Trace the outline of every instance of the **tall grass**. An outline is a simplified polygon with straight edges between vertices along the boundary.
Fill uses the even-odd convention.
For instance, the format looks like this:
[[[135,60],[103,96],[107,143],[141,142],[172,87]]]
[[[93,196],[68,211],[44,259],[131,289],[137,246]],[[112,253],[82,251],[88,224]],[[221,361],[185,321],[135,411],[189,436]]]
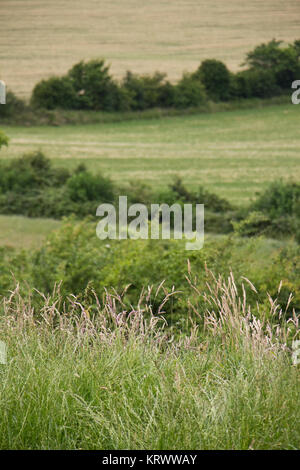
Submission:
[[[285,321],[284,312],[272,298],[265,312],[252,312],[247,302],[245,285],[237,286],[232,276],[226,280],[212,277],[206,293],[198,292],[190,272],[187,278],[196,293],[196,302],[190,302],[190,309],[199,317],[197,322],[191,320],[190,335],[174,338],[166,327],[163,312],[164,305],[173,293],[167,294],[159,312],[153,313],[150,303],[142,310],[140,306],[126,312],[120,295],[107,293],[102,301],[96,298],[90,311],[74,297],[70,297],[68,303],[62,303],[58,288],[48,297],[43,296],[43,308],[35,312],[29,299],[21,298],[18,288],[1,302],[1,340],[6,341],[8,348],[8,363],[0,366],[1,387],[0,400],[0,448],[5,449],[292,449],[299,447],[300,437],[299,377],[297,366],[292,364],[289,342],[299,334],[298,316]],[[200,300],[206,304],[205,313],[200,315],[197,304]],[[150,289],[142,295],[150,298]]]

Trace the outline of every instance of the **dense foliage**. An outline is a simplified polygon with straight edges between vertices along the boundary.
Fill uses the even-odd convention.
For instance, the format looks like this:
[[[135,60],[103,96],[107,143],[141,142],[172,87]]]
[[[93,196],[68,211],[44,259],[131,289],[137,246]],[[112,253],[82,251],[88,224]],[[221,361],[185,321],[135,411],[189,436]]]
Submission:
[[[281,41],[272,40],[268,43],[259,45],[247,54],[246,61],[248,68],[235,74],[231,73],[221,61],[212,59],[204,60],[196,71],[191,74],[183,74],[182,78],[175,84],[171,84],[162,73],[156,72],[152,75],[139,75],[128,71],[120,83],[114,80],[103,60],[82,61],[77,64],[63,77],[52,77],[37,84],[33,90],[31,102],[33,106],[44,108],[51,110],[56,108],[71,109],[81,109],[109,111],[144,110],[152,108],[177,108],[182,109],[202,106],[209,99],[213,101],[224,101],[247,98],[267,98],[284,93],[291,87],[291,83],[300,77],[300,40],[283,47]]]
[[[292,235],[300,242],[300,183],[291,182],[275,181],[262,193],[257,195],[255,200],[245,207],[241,208],[234,207],[225,199],[209,191],[201,183],[194,191],[184,185],[180,177],[176,177],[163,188],[155,191],[148,185],[135,181],[125,185],[117,185],[104,175],[91,173],[82,163],[72,171],[62,167],[53,167],[50,159],[46,158],[42,152],[37,151],[25,155],[20,158],[0,165],[0,214],[17,214],[33,217],[48,217],[58,219],[73,214],[78,218],[90,216],[95,216],[97,207],[103,203],[114,203],[118,206],[119,196],[126,195],[130,204],[141,203],[148,207],[149,218],[151,213],[150,205],[166,203],[170,206],[174,204],[205,204],[205,228],[207,232],[224,234],[234,232],[242,236],[264,235],[276,238],[285,238]]]
[[[289,302],[284,318],[292,316],[293,308],[300,311],[300,253],[299,246],[292,242],[281,243],[260,238],[218,237],[207,237],[204,247],[201,251],[186,251],[184,240],[98,240],[96,233],[96,219],[89,219],[78,222],[72,218],[64,222],[59,230],[52,233],[41,247],[25,252],[19,252],[2,248],[0,260],[0,283],[2,296],[15,287],[16,280],[20,282],[22,294],[30,294],[32,303],[38,307],[43,301],[38,292],[30,290],[30,285],[46,294],[51,293],[56,283],[61,282],[60,291],[64,302],[71,294],[78,295],[85,306],[92,312],[95,305],[93,290],[101,299],[106,287],[120,293],[124,291],[123,302],[128,308],[139,303],[142,308],[146,299],[140,300],[141,291],[146,287],[145,296],[156,314],[166,292],[176,291],[170,300],[163,309],[170,326],[178,330],[184,331],[190,316],[201,323],[201,313],[207,308],[204,301],[198,302],[199,317],[195,315],[188,303],[194,299],[196,291],[192,289],[186,277],[190,268],[196,276],[195,281],[197,289],[204,290],[208,279],[206,264],[215,272],[227,277],[232,269],[236,277],[245,276],[255,284],[258,294],[249,289],[248,300],[257,315],[265,315],[267,303],[264,294],[267,290],[272,299],[277,298],[280,305],[285,305]],[[163,288],[157,292],[157,287],[164,281]],[[153,291],[147,293],[147,286],[153,286]],[[295,295],[290,298],[291,291]]]
[[[203,61],[194,75],[194,77],[202,82],[209,97],[211,99],[214,101],[225,101],[232,97],[231,86],[231,74],[227,68],[225,64],[220,61],[212,59],[208,59]]]
[[[234,210],[227,201],[209,192],[201,186],[194,192],[185,188],[180,178],[175,178],[173,182],[163,190],[154,192],[147,186],[136,181],[129,185],[122,187],[118,187],[108,178],[100,174],[94,174],[87,170],[85,166],[81,164],[72,172],[62,167],[53,167],[50,159],[46,158],[43,153],[39,151],[27,154],[20,158],[0,165],[0,214],[20,214],[32,217],[46,217],[59,218],[73,214],[80,218],[87,216],[94,216],[99,204],[118,202],[119,195],[127,195],[129,203],[158,204],[167,203],[171,205],[175,203],[205,203],[210,214],[231,211]],[[220,223],[219,231],[223,232]]]

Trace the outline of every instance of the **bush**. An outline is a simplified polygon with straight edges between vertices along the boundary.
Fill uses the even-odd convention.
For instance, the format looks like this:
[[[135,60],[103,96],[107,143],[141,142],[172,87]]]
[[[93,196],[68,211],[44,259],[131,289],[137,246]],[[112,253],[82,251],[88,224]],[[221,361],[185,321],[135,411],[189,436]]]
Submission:
[[[212,212],[209,208],[205,207],[205,232],[213,234],[228,234],[233,232],[233,222],[236,218],[236,213],[228,211],[229,212]]]
[[[179,176],[175,176],[173,180],[169,185],[169,189],[174,193],[175,197],[176,200],[180,200],[183,202],[190,203],[194,203],[196,198],[194,193],[193,192],[188,190],[183,184],[182,180]]]
[[[185,203],[194,203],[205,204],[210,211],[215,212],[224,212],[232,209],[231,204],[225,199],[220,197],[201,186],[195,191],[190,191],[184,186],[180,177],[175,177],[174,181],[169,186],[172,192],[176,194],[176,199],[178,199]]]
[[[75,174],[70,177],[67,182],[67,186],[71,200],[75,202],[98,201],[99,203],[106,202],[113,202],[114,198],[114,188],[113,184],[110,179],[106,178],[99,174],[94,175],[87,171],[82,171]]]
[[[205,269],[205,262],[214,271],[227,277],[231,266],[236,277],[245,276],[252,280],[258,290],[268,291],[274,299],[277,295],[278,284],[283,280],[280,296],[283,305],[287,302],[290,292],[295,292],[295,297],[289,308],[290,315],[293,308],[300,309],[300,248],[295,243],[289,242],[282,244],[273,240],[255,239],[243,239],[236,237],[207,237],[204,248],[200,251],[186,252],[185,242],[180,240],[99,240],[95,233],[95,223],[87,220],[76,223],[71,219],[64,222],[59,230],[52,233],[42,247],[27,253],[26,260],[24,255],[18,257],[8,251],[2,261],[0,257],[0,289],[14,289],[14,281],[9,272],[15,273],[17,281],[29,281],[30,285],[46,294],[52,292],[55,283],[63,281],[61,291],[65,298],[70,294],[85,296],[85,289],[90,285],[101,299],[105,288],[114,288],[120,293],[130,284],[124,299],[126,305],[136,305],[139,300],[141,289],[149,285],[153,286],[151,301],[154,310],[162,299],[154,295],[159,284],[165,279],[164,287],[169,291],[174,288],[183,292],[183,296],[174,296],[167,306],[167,319],[183,327],[189,312],[189,300],[193,299],[185,277],[187,270],[187,260],[189,258],[193,273],[197,276],[197,287],[201,291],[205,288],[207,277]],[[255,228],[262,229],[263,218],[259,216],[252,216],[251,223],[244,224],[240,233],[249,236],[249,229]],[[53,188],[48,188],[46,192],[53,191],[52,196],[59,202],[62,188],[55,192]],[[222,218],[224,214],[211,214],[214,216]],[[93,299],[89,299],[89,305],[93,306]],[[204,311],[205,303],[198,307]],[[77,205],[79,210],[83,203]],[[256,298],[252,305],[256,306]],[[263,304],[261,312],[266,308]]]
[[[74,213],[79,217],[94,214],[99,203],[112,202],[121,194],[127,194],[129,203],[143,203],[149,207],[151,203],[166,203],[170,205],[177,203],[181,204],[188,203],[204,203],[211,212],[225,212],[232,209],[228,202],[202,188],[195,192],[187,189],[183,184],[180,178],[175,178],[174,182],[164,189],[154,193],[150,187],[138,181],[134,181],[124,187],[116,188],[110,179],[104,177],[100,174],[91,174],[84,165],[79,165],[71,175],[65,168],[53,168],[49,159],[40,151],[36,151],[2,165],[0,173],[0,212],[7,214],[21,214],[33,217],[52,217],[57,218]]]
[[[16,96],[13,92],[9,91],[6,94],[6,104],[0,106],[0,118],[8,118],[13,116],[17,114],[22,114],[26,109],[27,108],[25,102]]]
[[[5,193],[9,191],[17,193],[32,192],[33,190],[40,189],[50,186],[59,186],[64,184],[69,176],[69,172],[67,170],[58,168],[52,168],[50,160],[44,156],[43,152],[37,151],[35,152],[29,153],[18,159],[15,159],[7,164],[3,164],[0,173],[0,192]]]
[[[232,205],[225,199],[215,194],[210,192],[203,187],[199,187],[197,191],[196,192],[196,201],[199,203],[204,203],[210,211],[217,212],[224,212],[229,211],[233,209]]]
[[[231,90],[232,95],[238,98],[268,98],[280,94],[280,89],[276,82],[274,74],[271,70],[262,70],[250,69],[238,73],[233,77],[231,86]]]
[[[269,186],[264,192],[259,195],[252,205],[253,209],[258,210],[266,214],[271,218],[276,218],[290,216],[300,217],[300,183],[277,181],[269,185]]]
[[[79,105],[78,102],[78,97],[76,93],[71,80],[67,77],[52,77],[47,80],[43,80],[36,85],[33,90],[31,100],[31,104],[36,107],[51,110],[58,108],[69,109],[77,109]]]
[[[272,72],[276,84],[283,89],[290,89],[292,81],[298,79],[300,75],[299,46],[299,41],[296,41],[286,47],[282,47],[282,41],[278,41],[274,39],[268,43],[264,43],[258,46],[252,51],[250,51],[247,55],[246,63],[253,69],[261,71],[263,70],[267,70]]]
[[[289,182],[277,181],[269,185],[269,186],[263,193],[259,194],[254,202],[252,202],[248,208],[240,211],[237,218],[239,222],[233,223],[234,227],[236,233],[242,236],[248,236],[263,235],[275,238],[285,238],[288,236],[295,236],[297,241],[299,240],[300,226],[300,211],[299,207],[300,197],[300,184]]]
[[[249,214],[247,218],[239,222],[233,222],[233,225],[235,233],[240,236],[249,236],[247,237],[258,235],[264,235],[271,225],[271,221],[268,216],[260,212],[256,211]]]
[[[192,269],[197,277],[197,287],[201,291],[205,288],[207,277],[205,262],[214,271],[227,277],[231,267],[237,278],[242,275],[250,278],[258,288],[267,291],[276,297],[278,285],[283,280],[282,300],[286,302],[291,291],[298,295],[292,307],[300,309],[299,287],[300,257],[299,246],[289,243],[282,246],[273,242],[259,239],[245,240],[240,238],[220,237],[207,238],[204,248],[200,251],[186,252],[185,242],[180,240],[99,240],[95,233],[95,224],[86,220],[76,223],[71,219],[64,222],[59,230],[52,233],[44,245],[30,254],[31,262],[27,262],[24,274],[17,263],[18,280],[27,279],[37,289],[46,293],[51,293],[56,282],[63,281],[61,290],[64,295],[74,294],[83,295],[89,284],[101,299],[105,287],[109,290],[113,288],[120,293],[128,286],[124,301],[128,305],[137,305],[142,287],[153,286],[151,301],[154,311],[162,299],[154,295],[159,284],[165,279],[164,286],[169,293],[172,288],[184,292],[183,296],[174,296],[172,301],[166,306],[168,320],[172,319],[173,324],[178,322],[183,326],[188,317],[189,305],[192,295],[185,277],[187,270],[187,259],[189,259]],[[249,234],[250,224],[243,226],[243,235]],[[4,269],[5,285],[8,286],[7,273]],[[15,267],[12,260],[10,270],[14,273]],[[205,308],[204,302],[199,307],[202,312]],[[3,273],[0,268],[0,282]],[[265,263],[261,263],[262,258],[266,259]],[[256,298],[252,305],[256,306]],[[256,222],[253,216],[252,223]],[[262,220],[256,217],[256,221]]]
[[[113,288],[121,292],[128,286],[127,292],[123,299],[125,304],[129,306],[138,303],[142,287],[154,286],[151,302],[153,311],[160,305],[163,294],[163,289],[159,296],[155,296],[155,292],[160,283],[165,279],[164,288],[171,292],[172,287],[186,292],[189,288],[185,278],[187,254],[184,248],[184,242],[156,240],[99,240],[95,233],[95,225],[85,221],[75,224],[72,220],[68,220],[63,225],[60,230],[50,235],[47,244],[33,253],[31,276],[33,285],[38,289],[47,292],[51,292],[54,284],[58,279],[63,281],[62,290],[63,295],[76,294],[83,294],[89,283],[101,299],[105,288],[109,289]],[[169,321],[173,323],[181,320],[183,325],[187,320],[187,301],[182,302],[175,296],[165,307]],[[205,277],[204,270],[205,255],[201,252],[189,252],[189,259],[193,266]],[[209,249],[206,253],[206,259],[211,259],[215,254],[215,248],[211,254]]]
[[[170,83],[165,81],[165,74],[157,72],[152,75],[138,75],[128,71],[122,83],[122,86],[128,94],[130,101],[130,108],[133,110],[143,110],[155,107],[167,107],[173,105],[174,88]]]
[[[153,198],[155,198],[155,195],[153,195],[152,190],[150,186],[144,183],[137,180],[132,180],[126,185],[125,185],[119,189],[119,194],[128,194],[128,203],[133,204],[137,203],[144,204],[148,206],[153,202]]]
[[[225,64],[220,61],[212,59],[207,60],[203,61],[194,75],[195,78],[200,80],[203,84],[209,98],[215,101],[227,101],[230,97],[230,93],[231,75]]]
[[[175,108],[184,109],[191,107],[199,107],[207,102],[207,98],[204,86],[199,80],[195,79],[193,75],[189,74],[185,74],[179,82],[175,87],[174,98],[173,104]]]
[[[68,76],[77,94],[78,105],[79,109],[85,109],[109,111],[129,109],[129,101],[126,92],[115,83],[109,73],[109,67],[105,65],[104,60],[92,60],[86,63],[82,61],[72,67],[72,69],[68,72]]]

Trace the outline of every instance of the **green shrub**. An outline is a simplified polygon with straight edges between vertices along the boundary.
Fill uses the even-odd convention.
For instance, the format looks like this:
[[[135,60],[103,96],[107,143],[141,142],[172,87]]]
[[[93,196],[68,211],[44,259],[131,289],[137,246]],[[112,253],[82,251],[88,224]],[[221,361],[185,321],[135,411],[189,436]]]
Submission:
[[[151,203],[161,204],[166,203],[170,205],[177,203],[181,204],[188,203],[204,203],[210,212],[225,212],[233,210],[231,205],[225,200],[201,187],[196,191],[188,190],[183,184],[180,178],[176,178],[169,186],[162,190],[153,192],[150,187],[138,181],[134,181],[122,187],[115,187],[111,180],[99,174],[94,175],[88,171],[84,165],[80,165],[71,173],[63,168],[53,168],[49,159],[40,151],[36,151],[2,165],[0,173],[0,213],[7,214],[20,214],[32,217],[49,217],[60,218],[67,215],[74,214],[78,217],[83,217],[94,214],[99,203],[115,201],[119,195],[127,194],[129,204],[138,203],[146,204],[149,208]],[[221,225],[217,232],[223,231]]]
[[[53,168],[49,159],[45,157],[42,152],[38,151],[23,155],[20,159],[15,159],[7,164],[3,164],[0,173],[0,212],[4,214],[21,214],[30,217],[48,217],[59,218],[74,212],[79,213],[82,217],[82,208],[78,209],[71,200],[68,192],[65,186],[67,181],[70,176],[69,171],[63,168]]]
[[[231,211],[223,212],[214,212],[210,210],[208,205],[209,208],[205,207],[205,233],[222,234],[228,234],[233,232],[233,221],[236,221],[237,216],[235,212]]]
[[[174,107],[174,106],[176,87],[168,81],[166,81],[160,85],[158,102],[157,106],[163,108],[167,108]]]
[[[232,209],[231,205],[226,199],[222,198],[215,194],[210,192],[202,186],[198,187],[197,191],[191,191],[186,188],[183,184],[181,177],[175,177],[173,181],[169,186],[172,192],[176,194],[176,199],[186,203],[194,203],[205,204],[210,211],[215,212],[224,212]]]
[[[30,263],[26,265],[25,279],[30,279],[32,284],[39,290],[48,293],[52,292],[55,283],[62,281],[61,291],[66,296],[70,294],[82,295],[89,284],[101,299],[105,288],[121,293],[127,285],[128,289],[124,299],[126,305],[137,305],[142,288],[153,286],[151,301],[154,311],[161,301],[161,297],[155,297],[156,288],[165,279],[164,286],[169,293],[173,289],[182,291],[184,295],[176,296],[166,307],[167,319],[179,324],[183,327],[189,312],[189,302],[194,298],[185,277],[187,270],[187,259],[189,259],[192,271],[197,279],[197,288],[201,291],[205,288],[207,277],[205,263],[217,274],[227,277],[231,268],[237,277],[245,276],[251,279],[259,292],[259,296],[250,296],[256,309],[256,301],[262,301],[260,295],[261,291],[268,291],[275,299],[280,281],[283,281],[281,296],[282,305],[288,300],[289,292],[295,292],[296,297],[289,311],[290,315],[292,307],[300,309],[300,287],[299,283],[300,263],[300,247],[289,242],[274,249],[275,242],[259,239],[247,239],[224,237],[207,238],[204,248],[200,251],[186,252],[184,240],[98,240],[95,231],[95,224],[86,220],[78,223],[71,219],[64,222],[58,231],[52,233],[45,244],[40,248],[32,252]],[[262,228],[265,219],[252,217],[252,228]],[[248,234],[251,227],[249,222],[242,227],[243,235]],[[206,308],[204,300],[199,306],[200,311]],[[23,273],[18,269],[19,276],[18,280],[22,280]],[[9,267],[14,271],[14,266],[12,262]],[[6,272],[6,286],[8,281]]]
[[[291,82],[299,78],[300,72],[299,49],[299,41],[296,41],[286,47],[282,47],[282,41],[278,41],[274,39],[268,43],[264,43],[258,46],[252,51],[250,51],[247,55],[246,63],[249,64],[252,69],[268,71],[272,73],[276,84],[283,89],[290,89]]]
[[[67,109],[78,109],[78,97],[71,81],[69,77],[52,77],[47,80],[43,80],[36,85],[33,90],[31,100],[31,104],[35,107],[51,110],[58,108]]]
[[[77,202],[93,201],[106,202],[112,202],[114,199],[114,188],[113,184],[110,179],[106,178],[99,174],[94,175],[87,171],[82,171],[75,174],[70,177],[67,182],[67,186],[70,196],[71,200]]]
[[[169,189],[174,193],[176,200],[180,200],[184,202],[195,202],[195,194],[184,186],[182,180],[179,176],[175,176],[173,180],[169,185]]]
[[[18,159],[15,159],[7,164],[2,164],[0,175],[0,193],[12,192],[19,193],[30,192],[39,188],[43,188],[49,186],[59,186],[64,184],[69,177],[69,173],[66,169],[56,168],[52,168],[50,160],[45,157],[43,153],[39,151],[34,151],[36,152],[29,153]]]
[[[167,107],[173,105],[174,88],[170,83],[165,81],[165,74],[157,72],[152,75],[138,75],[128,71],[122,83],[122,87],[126,90],[130,99],[130,108],[133,110],[143,110],[156,107]]]
[[[275,181],[269,185],[267,189],[263,193],[259,194],[257,198],[252,205],[254,209],[266,213],[271,218],[276,218],[290,216],[300,217],[300,184],[293,182]]]
[[[208,279],[205,269],[205,262],[215,273],[228,277],[231,268],[237,280],[240,276],[245,276],[253,282],[258,291],[258,295],[250,292],[249,301],[256,310],[259,302],[258,316],[266,311],[262,293],[268,291],[273,298],[279,297],[281,305],[285,306],[291,291],[295,294],[288,310],[288,315],[292,315],[292,309],[300,310],[300,247],[293,242],[281,242],[259,238],[245,239],[234,237],[207,237],[203,249],[199,251],[186,252],[184,240],[99,240],[95,234],[96,223],[86,220],[79,223],[70,218],[64,222],[59,230],[52,233],[42,247],[25,254],[18,255],[13,251],[6,251],[0,259],[0,285],[1,293],[14,287],[15,282],[10,273],[14,273],[17,279],[26,290],[25,281],[29,283],[28,290],[32,286],[46,294],[52,292],[55,284],[62,280],[61,291],[65,300],[69,294],[77,294],[85,298],[86,287],[93,288],[101,300],[105,287],[109,290],[115,289],[120,293],[130,284],[124,299],[127,306],[138,304],[142,287],[153,286],[150,302],[154,312],[162,300],[161,296],[155,297],[156,290],[160,283],[165,280],[164,286],[169,293],[173,289],[182,291],[182,295],[175,295],[165,308],[167,318],[173,324],[183,328],[190,312],[189,302],[193,300],[193,295],[185,276],[187,272],[187,260],[189,259],[192,271],[196,278],[197,287],[200,292],[204,290]],[[263,231],[267,216],[252,215],[249,221],[239,227],[241,235],[249,235],[253,228]],[[200,314],[206,307],[204,300],[199,299],[199,307]],[[39,296],[32,293],[32,303],[36,302]],[[93,305],[93,298],[88,298],[87,307]],[[282,285],[280,292],[276,292],[281,281]],[[216,214],[221,218],[224,214]]]
[[[227,101],[230,97],[230,91],[231,75],[225,64],[220,61],[212,59],[207,60],[203,61],[194,75],[194,77],[200,80],[203,84],[205,88],[207,94],[209,98],[215,101]]]
[[[95,225],[85,221],[76,224],[71,219],[64,223],[61,229],[50,235],[46,245],[33,253],[31,271],[32,282],[38,289],[47,292],[51,292],[56,281],[63,280],[61,290],[64,295],[75,294],[83,294],[89,284],[101,299],[105,287],[109,290],[114,289],[118,292],[122,292],[128,286],[127,292],[123,299],[127,306],[137,304],[143,287],[153,286],[153,293],[151,297],[151,303],[154,311],[159,307],[164,293],[162,289],[159,296],[155,296],[156,289],[163,280],[165,289],[171,292],[173,285],[175,289],[187,292],[189,287],[185,277],[188,257],[197,272],[201,273],[201,278],[205,279],[204,260],[213,261],[216,251],[215,247],[204,252],[185,252],[184,242],[173,240],[98,240],[95,231]],[[187,299],[183,300],[176,296],[165,307],[170,323],[182,322],[182,326],[187,320]]]
[[[280,89],[276,82],[274,74],[271,70],[265,69],[249,69],[238,73],[233,77],[231,85],[231,90],[232,96],[240,98],[268,98],[280,94]]]
[[[114,82],[109,72],[109,67],[105,65],[104,60],[91,60],[87,62],[82,61],[74,65],[68,73],[68,76],[77,94],[78,104],[79,109],[85,109],[109,111],[124,110],[129,109],[129,102],[127,94]]]
[[[128,204],[133,204],[137,203],[144,204],[148,206],[153,203],[155,198],[156,198],[156,194],[153,194],[152,190],[150,186],[144,183],[137,180],[132,180],[126,185],[120,187],[118,191],[120,195],[128,195]]]
[[[6,104],[0,106],[0,118],[8,118],[13,116],[17,114],[22,114],[27,108],[25,102],[16,96],[13,92],[9,91],[7,91],[6,96]]]
[[[260,212],[256,211],[249,214],[247,218],[239,222],[233,222],[233,225],[235,233],[240,236],[250,236],[261,235],[265,234],[271,225],[271,221],[268,216]]]
[[[48,187],[41,190],[35,190],[22,193],[10,192],[0,195],[0,213],[5,214],[20,214],[27,217],[38,217],[60,219],[65,216],[74,215],[80,219],[90,215],[94,216],[100,201],[74,201],[70,198],[70,194],[66,186],[60,187]]]
[[[198,107],[206,104],[207,100],[205,89],[202,83],[198,80],[191,74],[184,74],[181,79],[175,87],[173,106],[176,108],[185,109],[191,107]]]
[[[198,203],[204,203],[210,211],[217,212],[224,212],[229,211],[233,209],[232,205],[224,198],[221,197],[205,189],[204,187],[200,186],[196,192],[195,194],[196,196],[196,201],[198,201]]]
[[[300,227],[300,211],[299,207],[300,197],[300,184],[292,182],[275,181],[269,185],[265,191],[257,195],[257,198],[250,205],[250,206],[239,211],[237,215],[237,219],[234,224],[234,228],[236,233],[242,236],[248,236],[263,235],[275,238],[285,238],[291,236],[296,236],[297,241],[299,239]]]

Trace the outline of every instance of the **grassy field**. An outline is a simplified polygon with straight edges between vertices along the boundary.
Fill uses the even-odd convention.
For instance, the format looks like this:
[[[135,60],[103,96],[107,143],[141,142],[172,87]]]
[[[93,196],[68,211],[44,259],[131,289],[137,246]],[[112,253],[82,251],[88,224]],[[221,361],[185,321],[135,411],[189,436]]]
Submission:
[[[291,41],[299,37],[299,18],[300,8],[298,0],[248,0],[244,2],[237,0],[191,0],[183,2],[179,0],[154,0],[144,3],[139,0],[129,0],[125,2],[120,0],[53,0],[49,2],[38,0],[1,0],[0,31],[1,50],[0,55],[0,78],[6,82],[8,87],[21,96],[28,97],[34,84],[41,79],[54,74],[62,74],[76,62],[83,59],[103,57],[111,63],[113,74],[119,77],[128,69],[141,73],[159,70],[166,72],[171,79],[179,78],[183,70],[194,70],[204,58],[217,58],[226,62],[231,69],[236,70],[244,59],[246,53],[259,43],[275,38]]]
[[[73,167],[83,162],[94,171],[101,171],[118,183],[122,183],[137,179],[145,181],[154,187],[162,187],[176,174],[181,175],[185,183],[193,187],[201,183],[208,188],[238,204],[244,203],[265,187],[268,182],[280,178],[300,179],[300,139],[298,127],[300,107],[291,104],[264,108],[148,120],[78,126],[48,127],[2,127],[11,140],[9,147],[1,150],[1,159],[15,158],[25,152],[40,149],[57,164]]]
[[[20,216],[8,216],[0,215],[0,245],[19,248],[29,249],[38,247],[45,239],[49,233],[60,225],[61,222],[50,219],[32,219]]]

